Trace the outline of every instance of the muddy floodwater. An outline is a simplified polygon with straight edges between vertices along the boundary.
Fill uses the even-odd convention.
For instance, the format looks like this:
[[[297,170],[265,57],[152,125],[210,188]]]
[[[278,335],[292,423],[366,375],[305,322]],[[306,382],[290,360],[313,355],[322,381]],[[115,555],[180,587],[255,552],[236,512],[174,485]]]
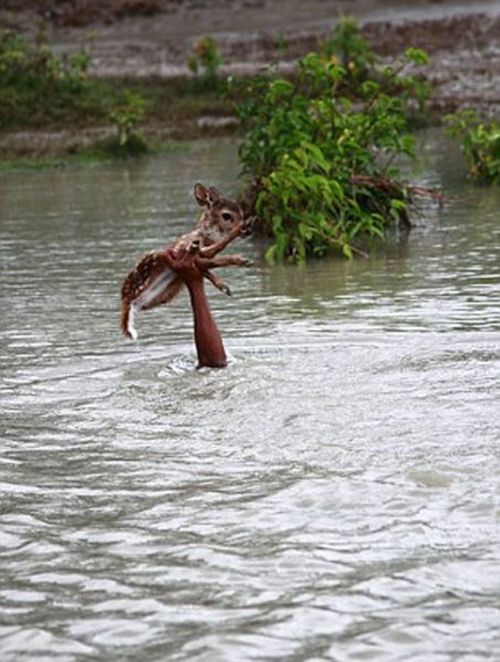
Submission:
[[[256,260],[255,267],[224,272],[234,298],[208,291],[231,361],[227,370],[196,370],[188,297],[139,318],[139,342],[127,342],[118,332],[118,294],[121,278],[141,254],[189,228],[197,212],[190,190],[197,179],[231,193],[237,192],[235,144],[232,140],[200,142],[164,156],[135,163],[0,175],[0,429],[0,657],[1,661],[169,660],[222,661],[259,660],[494,660],[500,655],[500,543],[498,507],[500,420],[500,224],[500,191],[465,185],[459,154],[433,131],[425,135],[413,176],[421,184],[442,186],[450,197],[440,209],[427,205],[410,237],[393,234],[384,251],[365,261],[323,260],[301,268],[265,265],[260,241],[244,240],[237,249]]]

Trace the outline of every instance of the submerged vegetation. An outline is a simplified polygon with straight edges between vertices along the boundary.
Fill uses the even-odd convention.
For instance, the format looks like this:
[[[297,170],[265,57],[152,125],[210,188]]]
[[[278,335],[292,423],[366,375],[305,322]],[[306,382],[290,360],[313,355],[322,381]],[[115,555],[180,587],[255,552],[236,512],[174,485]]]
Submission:
[[[462,149],[465,155],[470,178],[478,183],[495,184],[500,184],[500,126],[496,121],[486,122],[481,122],[476,112],[471,110],[467,110],[446,117],[449,134],[460,141]]]
[[[383,237],[385,228],[392,220],[410,225],[408,209],[412,196],[412,188],[401,181],[396,159],[402,156],[412,156],[414,140],[407,130],[407,115],[416,106],[423,107],[427,89],[417,77],[403,75],[406,61],[425,65],[427,58],[424,52],[414,49],[407,51],[405,62],[393,67],[376,65],[374,56],[352,20],[345,20],[336,28],[331,42],[319,53],[311,53],[300,60],[297,73],[291,81],[275,76],[258,78],[247,83],[244,103],[238,108],[245,135],[239,151],[244,173],[250,180],[251,197],[249,203],[275,241],[266,254],[270,260],[289,259],[303,261],[310,256],[320,256],[332,251],[351,257],[353,252],[360,251],[360,240]]]
[[[215,41],[211,36],[207,35],[198,40],[194,46],[193,53],[188,59],[188,67],[194,76],[194,88],[200,91],[216,91],[220,89],[223,83],[219,75],[219,69],[222,64],[222,60]]]
[[[110,118],[116,130],[116,134],[107,140],[108,150],[111,155],[126,157],[127,156],[136,156],[148,152],[148,146],[144,138],[138,131],[139,124],[143,121],[147,104],[146,100],[139,94],[130,90],[125,90],[122,103],[111,109],[110,114]]]

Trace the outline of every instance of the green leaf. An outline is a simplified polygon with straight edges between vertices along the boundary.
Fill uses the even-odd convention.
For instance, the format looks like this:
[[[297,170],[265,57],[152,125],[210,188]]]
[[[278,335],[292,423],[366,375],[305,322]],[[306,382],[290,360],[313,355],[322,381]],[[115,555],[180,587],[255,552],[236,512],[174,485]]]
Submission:
[[[425,66],[429,64],[429,55],[425,50],[417,48],[409,48],[405,50],[405,55],[407,59],[415,64]]]
[[[276,259],[276,244],[273,244],[267,249],[265,253],[265,257],[266,261],[270,263],[274,263]]]
[[[270,88],[271,93],[275,99],[288,96],[293,93],[294,87],[290,82],[282,79],[277,79],[272,82]]]
[[[320,147],[313,143],[309,142],[304,144],[303,143],[303,148],[312,155],[314,159],[315,165],[317,165],[327,174],[330,170],[331,164],[325,157]]]
[[[350,261],[353,257],[353,254],[350,246],[346,243],[345,242],[342,246],[342,252],[346,258],[347,257]]]

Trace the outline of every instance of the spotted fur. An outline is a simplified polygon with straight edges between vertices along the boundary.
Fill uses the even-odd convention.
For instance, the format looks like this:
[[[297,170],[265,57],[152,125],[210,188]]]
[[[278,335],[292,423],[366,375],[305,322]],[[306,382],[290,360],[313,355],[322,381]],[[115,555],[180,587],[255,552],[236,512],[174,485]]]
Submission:
[[[138,337],[135,322],[136,314],[171,301],[182,289],[183,283],[170,267],[168,252],[175,254],[194,249],[201,250],[219,242],[231,233],[237,225],[242,223],[243,215],[241,208],[234,202],[226,198],[214,187],[207,188],[200,184],[196,184],[194,192],[198,204],[203,207],[201,216],[193,231],[183,235],[164,249],[151,252],[142,257],[123,282],[121,290],[121,302],[120,325],[123,334],[134,340]],[[206,277],[217,287],[227,293],[231,293],[221,279],[207,270]],[[233,264],[240,266],[249,263],[239,256],[235,256],[230,260],[226,259],[220,266],[226,266]]]

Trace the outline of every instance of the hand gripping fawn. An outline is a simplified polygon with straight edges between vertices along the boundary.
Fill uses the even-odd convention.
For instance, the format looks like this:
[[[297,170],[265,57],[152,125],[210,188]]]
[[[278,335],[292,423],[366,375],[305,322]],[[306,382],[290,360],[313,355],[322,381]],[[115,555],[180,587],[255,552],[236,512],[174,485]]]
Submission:
[[[170,301],[177,295],[184,284],[188,287],[195,322],[195,339],[200,366],[220,367],[226,365],[226,358],[220,334],[210,312],[204,289],[204,277],[226,294],[232,294],[220,277],[211,272],[211,268],[229,266],[249,266],[253,263],[240,255],[215,256],[237,237],[248,232],[250,222],[244,220],[241,208],[234,202],[226,198],[214,187],[207,189],[201,184],[196,184],[194,193],[197,201],[204,209],[194,231],[182,236],[163,250],[154,251],[144,256],[124,280],[121,292],[122,304],[120,322],[121,329],[126,336],[137,339],[137,332],[134,326],[134,317],[137,312],[150,309]]]

